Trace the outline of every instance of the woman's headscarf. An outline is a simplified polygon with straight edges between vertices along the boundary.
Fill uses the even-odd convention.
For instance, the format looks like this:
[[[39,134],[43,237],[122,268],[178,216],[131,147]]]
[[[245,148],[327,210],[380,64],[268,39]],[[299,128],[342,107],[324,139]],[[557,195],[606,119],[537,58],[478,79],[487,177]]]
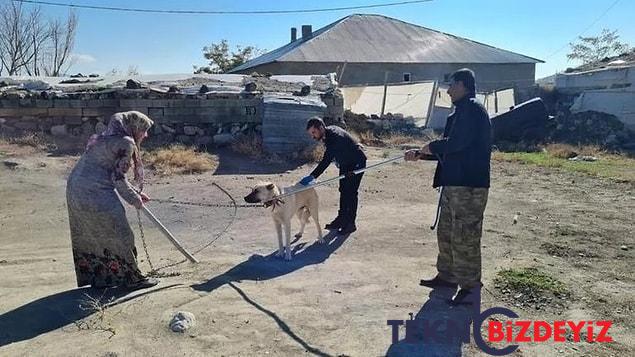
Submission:
[[[143,183],[144,175],[143,164],[140,155],[140,148],[136,138],[141,133],[145,133],[154,123],[149,117],[142,113],[137,111],[130,111],[126,112],[115,113],[110,119],[107,129],[99,135],[95,134],[90,137],[86,147],[87,151],[99,141],[105,138],[114,136],[125,137],[131,137],[135,142],[135,150],[133,153],[132,158],[134,165],[134,179],[139,187],[140,192],[143,188]]]

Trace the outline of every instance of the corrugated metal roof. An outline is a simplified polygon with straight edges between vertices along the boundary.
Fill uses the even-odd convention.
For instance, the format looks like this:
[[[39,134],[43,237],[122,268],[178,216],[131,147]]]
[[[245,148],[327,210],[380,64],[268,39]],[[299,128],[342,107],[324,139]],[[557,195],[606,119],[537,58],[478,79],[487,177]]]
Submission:
[[[355,14],[344,18],[315,31],[309,40],[301,38],[277,49],[251,60],[232,70],[234,72],[273,62],[339,62],[362,63],[541,63],[541,60],[501,49],[474,41],[401,21],[396,19],[380,15]]]

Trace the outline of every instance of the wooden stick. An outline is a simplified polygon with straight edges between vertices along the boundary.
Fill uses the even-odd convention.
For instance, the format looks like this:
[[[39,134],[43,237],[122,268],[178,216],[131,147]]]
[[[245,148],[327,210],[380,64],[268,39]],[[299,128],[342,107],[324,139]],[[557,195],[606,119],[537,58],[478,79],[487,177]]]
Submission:
[[[198,263],[199,261],[183,247],[177,239],[173,235],[154,215],[144,204],[142,209],[146,216],[159,227],[162,232],[179,251],[189,260],[194,263]]]

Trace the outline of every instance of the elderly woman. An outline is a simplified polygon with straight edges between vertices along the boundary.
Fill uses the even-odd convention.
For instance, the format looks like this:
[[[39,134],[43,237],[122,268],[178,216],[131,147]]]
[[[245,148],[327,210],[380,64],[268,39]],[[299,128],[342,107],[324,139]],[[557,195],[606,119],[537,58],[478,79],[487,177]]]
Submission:
[[[134,241],[134,236],[127,219],[124,208],[117,194],[129,204],[139,209],[150,199],[141,191],[143,184],[143,168],[140,156],[139,147],[154,122],[145,115],[136,111],[115,113],[110,119],[107,130],[100,135],[93,135],[88,142],[85,152],[70,174],[67,183],[67,199],[73,256],[78,286],[90,285],[96,288],[102,288],[118,286],[130,289],[146,288],[156,285],[159,281],[149,278],[145,278],[138,268],[136,260],[137,254]],[[139,186],[138,190],[127,181],[126,174],[132,165],[134,172],[134,176]]]

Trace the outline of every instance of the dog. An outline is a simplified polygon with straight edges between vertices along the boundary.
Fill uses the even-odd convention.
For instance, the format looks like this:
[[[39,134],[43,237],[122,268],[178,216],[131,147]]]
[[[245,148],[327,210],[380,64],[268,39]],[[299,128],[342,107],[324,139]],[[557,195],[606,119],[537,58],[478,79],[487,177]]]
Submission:
[[[294,237],[298,238],[302,237],[306,225],[310,216],[316,224],[318,234],[318,243],[325,243],[319,221],[319,205],[318,196],[315,189],[306,190],[293,195],[287,196],[281,199],[274,198],[283,193],[293,192],[293,190],[303,187],[298,185],[281,189],[276,185],[270,182],[265,182],[255,186],[250,194],[244,197],[245,202],[250,203],[264,203],[266,207],[270,207],[278,238],[279,248],[276,256],[283,257],[287,260],[292,260],[290,247],[291,219],[296,213],[301,223],[300,230]]]

